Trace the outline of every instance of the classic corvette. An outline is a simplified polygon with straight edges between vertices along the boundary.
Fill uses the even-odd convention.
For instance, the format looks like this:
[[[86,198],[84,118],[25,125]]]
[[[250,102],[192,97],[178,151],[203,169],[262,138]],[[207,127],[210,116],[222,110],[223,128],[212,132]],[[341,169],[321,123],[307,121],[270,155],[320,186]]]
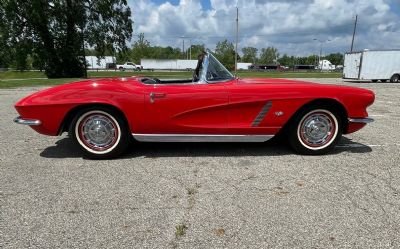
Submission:
[[[123,153],[131,141],[148,142],[265,142],[279,133],[284,135],[295,152],[302,154],[318,155],[331,151],[342,135],[357,131],[373,120],[368,117],[366,108],[374,102],[374,93],[369,90],[344,86],[319,84],[307,82],[282,79],[274,79],[236,78],[208,51],[199,56],[199,60],[192,79],[182,80],[161,80],[156,78],[140,77],[100,79],[90,79],[58,86],[40,91],[22,99],[14,105],[20,116],[15,119],[16,123],[28,125],[41,134],[55,136],[66,132],[90,158],[99,159],[115,157]]]

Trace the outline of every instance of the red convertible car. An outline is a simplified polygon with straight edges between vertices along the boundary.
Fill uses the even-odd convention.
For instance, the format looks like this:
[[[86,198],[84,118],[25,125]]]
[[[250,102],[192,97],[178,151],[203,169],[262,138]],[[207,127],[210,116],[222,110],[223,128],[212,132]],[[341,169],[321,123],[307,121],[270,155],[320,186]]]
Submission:
[[[124,151],[132,140],[143,142],[265,142],[279,133],[286,136],[290,145],[297,153],[314,155],[326,153],[333,148],[342,135],[357,131],[373,120],[369,118],[366,109],[374,100],[374,93],[369,90],[351,87],[319,84],[282,79],[235,78],[211,53],[207,52],[200,56],[192,79],[184,80],[166,80],[144,77],[93,79],[62,85],[40,91],[22,99],[15,106],[20,116],[15,119],[16,123],[28,125],[41,134],[56,136],[68,131],[70,136],[90,158],[98,159],[116,157]]]

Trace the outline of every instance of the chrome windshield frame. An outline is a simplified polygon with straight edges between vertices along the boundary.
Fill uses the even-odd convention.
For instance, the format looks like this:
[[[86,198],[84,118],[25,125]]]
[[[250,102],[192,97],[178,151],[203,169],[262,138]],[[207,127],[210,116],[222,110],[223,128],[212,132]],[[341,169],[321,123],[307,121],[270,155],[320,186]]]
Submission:
[[[202,64],[202,68],[201,73],[199,78],[198,83],[207,83],[206,77],[209,64],[209,52],[206,52],[206,54],[204,56]]]
[[[213,56],[209,51],[206,51],[206,53],[204,56],[202,64],[202,67],[199,79],[197,83],[208,83],[221,82],[225,82],[236,78],[222,63],[218,61],[218,59]],[[220,80],[211,81],[213,80],[207,80],[207,74],[210,64],[210,56],[212,56],[215,61],[223,68],[228,72],[231,77],[232,78]]]

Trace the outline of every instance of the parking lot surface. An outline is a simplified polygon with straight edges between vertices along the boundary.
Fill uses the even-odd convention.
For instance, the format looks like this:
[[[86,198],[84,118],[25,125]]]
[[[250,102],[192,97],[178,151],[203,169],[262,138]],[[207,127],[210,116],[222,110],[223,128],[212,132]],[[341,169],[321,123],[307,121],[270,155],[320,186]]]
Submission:
[[[114,160],[95,161],[84,159],[78,148],[74,148],[65,134],[60,137],[51,137],[39,135],[28,127],[14,124],[12,120],[17,114],[13,107],[15,101],[41,88],[0,89],[0,248],[227,248],[400,248],[400,84],[344,82],[340,79],[308,79],[312,81],[364,87],[376,92],[376,101],[368,110],[375,121],[357,133],[344,136],[332,154],[321,156],[303,156],[294,154],[286,145],[278,142],[237,144],[222,143],[208,144],[172,143],[135,144],[122,158]]]

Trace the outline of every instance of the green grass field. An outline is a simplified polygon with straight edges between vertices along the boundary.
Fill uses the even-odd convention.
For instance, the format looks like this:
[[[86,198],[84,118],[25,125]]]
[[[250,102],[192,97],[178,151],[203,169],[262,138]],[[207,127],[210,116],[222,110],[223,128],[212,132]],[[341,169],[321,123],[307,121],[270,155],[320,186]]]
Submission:
[[[33,86],[56,85],[76,81],[81,79],[68,78],[54,79],[47,79],[46,75],[43,72],[35,71],[24,72],[10,71],[0,72],[0,88],[12,88],[29,86]],[[192,72],[160,71],[153,72],[147,71],[135,72],[129,71],[119,72],[121,71],[88,71],[88,78],[109,77],[119,77],[142,76],[161,78],[192,78]],[[238,76],[242,78],[252,77],[261,78],[339,78],[343,75],[339,72],[288,72],[290,71],[282,72],[257,72],[239,71]]]

